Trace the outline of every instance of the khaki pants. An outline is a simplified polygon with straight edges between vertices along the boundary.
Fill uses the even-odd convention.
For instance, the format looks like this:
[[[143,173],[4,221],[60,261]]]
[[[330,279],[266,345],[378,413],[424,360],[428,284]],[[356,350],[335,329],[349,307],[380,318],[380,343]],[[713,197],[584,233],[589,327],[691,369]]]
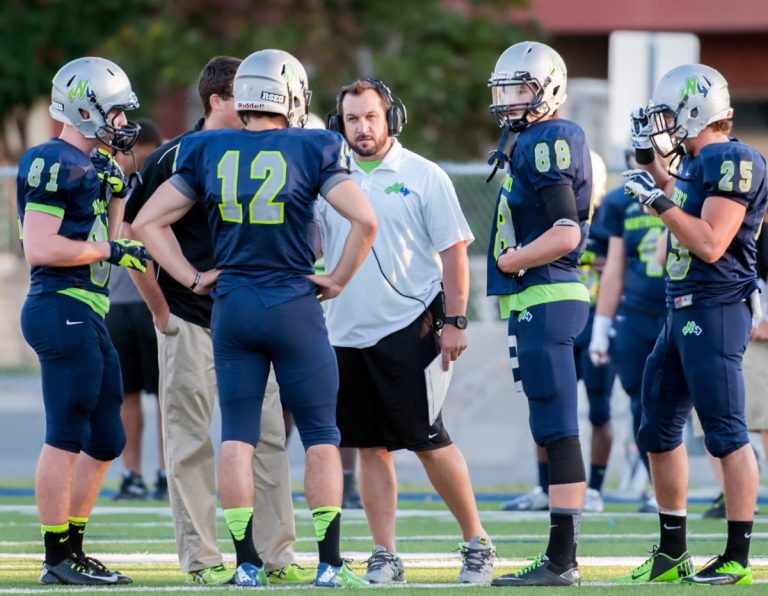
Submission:
[[[210,330],[171,315],[166,334],[157,333],[160,376],[159,394],[169,494],[180,566],[184,572],[200,570],[222,562],[222,557],[217,544],[216,519],[216,476],[213,445],[210,432],[213,409],[217,394]],[[272,371],[267,385],[261,420],[261,438],[256,450],[253,464],[255,492],[253,524],[255,545],[268,571],[294,563],[295,524],[287,453],[285,449],[285,431],[277,384]]]

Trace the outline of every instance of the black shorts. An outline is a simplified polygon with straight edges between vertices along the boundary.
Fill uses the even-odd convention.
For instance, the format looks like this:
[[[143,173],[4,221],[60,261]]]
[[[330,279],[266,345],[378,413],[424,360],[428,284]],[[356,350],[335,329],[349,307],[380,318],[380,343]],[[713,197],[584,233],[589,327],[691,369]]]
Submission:
[[[135,393],[141,391],[158,394],[158,358],[157,339],[151,314],[146,305],[142,302],[112,304],[105,320],[110,336],[119,356],[122,373],[124,393]]]
[[[337,422],[341,435],[341,446],[362,448],[385,447],[389,450],[407,449],[413,451],[426,451],[443,447],[453,443],[443,425],[441,413],[430,426],[424,369],[440,352],[438,337],[432,330],[432,313],[426,312],[406,327],[384,338],[373,346],[364,349],[335,347],[340,373],[340,384],[337,408]]]

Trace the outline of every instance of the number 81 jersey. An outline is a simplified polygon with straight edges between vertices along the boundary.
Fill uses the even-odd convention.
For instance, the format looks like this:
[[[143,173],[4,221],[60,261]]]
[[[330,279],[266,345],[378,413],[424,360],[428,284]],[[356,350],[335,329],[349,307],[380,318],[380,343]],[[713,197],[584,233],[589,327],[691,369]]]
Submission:
[[[668,275],[667,303],[670,307],[691,305],[708,306],[736,303],[748,297],[757,286],[756,261],[756,238],[760,231],[768,197],[765,160],[755,149],[737,141],[707,145],[695,156],[684,156],[681,162],[671,200],[690,215],[700,218],[705,199],[713,196],[727,198],[740,204],[746,208],[744,219],[735,236],[721,258],[714,263],[708,264],[689,251],[671,234],[667,246],[666,270]]]
[[[591,160],[584,132],[576,123],[559,118],[535,123],[520,133],[513,147],[508,174],[505,178],[498,196],[492,224],[488,258],[488,295],[507,295],[516,294],[530,286],[566,282],[579,282],[577,267],[586,244],[591,214],[591,197],[592,179]],[[582,240],[576,249],[551,263],[530,269],[520,279],[507,276],[498,271],[495,261],[504,249],[528,245],[552,227],[553,223],[547,216],[540,192],[545,187],[570,185],[574,192]]]
[[[88,155],[62,140],[56,138],[27,150],[20,160],[17,177],[17,203],[20,227],[27,212],[36,211],[55,216],[62,219],[58,234],[70,239],[84,241],[108,241],[107,202],[99,198],[101,183]],[[110,264],[106,262],[96,262],[89,265],[70,267],[32,266],[29,296],[72,288],[86,290],[108,295],[108,283],[110,272]]]
[[[314,247],[315,241],[314,204],[319,194],[324,195],[337,184],[349,178],[349,150],[339,133],[315,129],[289,128],[259,131],[225,129],[199,132],[183,138],[180,144],[176,172],[170,181],[184,196],[202,201],[207,215],[213,244],[215,267],[223,270],[216,287],[216,296],[245,281],[256,282],[259,289],[281,287],[285,290],[278,299],[287,299],[314,291],[314,287],[304,276],[314,273]]]

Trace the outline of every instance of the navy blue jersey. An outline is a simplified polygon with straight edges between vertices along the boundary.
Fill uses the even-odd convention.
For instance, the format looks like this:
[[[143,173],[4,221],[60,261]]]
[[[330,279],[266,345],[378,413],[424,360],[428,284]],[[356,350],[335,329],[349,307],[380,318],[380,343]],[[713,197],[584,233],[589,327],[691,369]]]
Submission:
[[[227,129],[201,132],[186,136],[181,140],[174,183],[187,197],[201,200],[205,208],[212,237],[215,267],[223,270],[216,287],[214,297],[246,283],[254,288],[271,304],[316,291],[305,276],[313,273],[315,236],[314,205],[316,198],[348,178],[349,151],[338,132],[289,128],[262,131],[232,130]]]
[[[603,223],[611,236],[621,237],[624,243],[625,255],[625,268],[623,288],[623,304],[633,309],[652,314],[662,314],[666,309],[666,281],[663,268],[658,259],[656,247],[665,230],[663,222],[658,218],[647,213],[640,202],[624,192],[623,185],[608,194],[601,207]]]
[[[598,207],[594,210],[591,221],[585,250],[581,256],[579,271],[580,278],[589,291],[592,304],[596,304],[600,275],[607,254],[610,231],[605,227],[602,207]]]
[[[21,225],[27,211],[37,211],[53,215],[62,219],[58,234],[70,239],[84,241],[108,241],[107,202],[99,198],[101,182],[89,156],[70,144],[57,138],[27,150],[20,160],[17,178],[17,206]],[[97,262],[90,265],[67,267],[35,266],[31,268],[31,279],[29,296],[72,288],[108,295],[108,283],[111,265],[106,262]]]
[[[579,281],[577,267],[586,242],[589,225],[592,178],[589,150],[583,130],[575,123],[560,118],[536,123],[519,133],[512,151],[509,172],[504,180],[497,199],[488,252],[487,295],[504,295],[517,294],[532,286]],[[540,192],[543,188],[558,185],[573,186],[583,241],[574,251],[551,263],[530,269],[520,279],[504,275],[496,268],[496,260],[504,248],[527,245],[550,229],[553,223],[546,214]]]
[[[708,265],[683,246],[670,234],[667,252],[666,268],[669,279],[667,291],[668,306],[683,306],[691,304],[706,306],[736,303],[748,297],[757,286],[755,238],[759,232],[768,197],[765,159],[754,149],[737,141],[706,145],[696,157],[685,156],[681,162],[675,187],[671,199],[688,214],[700,219],[703,204],[708,197],[715,196],[731,199],[746,207],[745,217],[733,240],[719,261]]]

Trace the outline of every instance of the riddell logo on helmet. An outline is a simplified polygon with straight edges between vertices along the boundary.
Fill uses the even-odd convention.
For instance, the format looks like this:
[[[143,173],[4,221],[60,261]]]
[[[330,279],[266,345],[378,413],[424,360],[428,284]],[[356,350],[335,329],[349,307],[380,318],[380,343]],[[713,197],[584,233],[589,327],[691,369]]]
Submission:
[[[266,107],[263,102],[247,102],[241,101],[236,103],[235,110],[260,110]]]
[[[285,95],[282,95],[265,91],[262,91],[261,98],[263,100],[275,103],[284,104],[286,99]]]

